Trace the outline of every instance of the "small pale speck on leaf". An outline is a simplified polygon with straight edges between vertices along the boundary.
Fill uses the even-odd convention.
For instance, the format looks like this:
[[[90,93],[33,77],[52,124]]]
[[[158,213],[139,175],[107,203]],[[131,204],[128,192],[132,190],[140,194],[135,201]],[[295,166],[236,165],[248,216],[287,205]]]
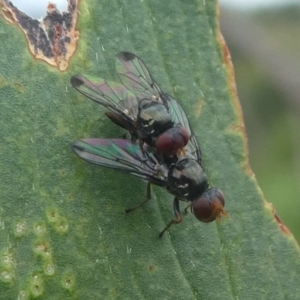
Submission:
[[[55,274],[55,267],[53,263],[49,263],[47,262],[43,267],[44,274],[48,276],[51,276]]]
[[[26,230],[27,226],[25,221],[20,221],[16,223],[14,227],[14,232],[16,237],[20,237],[23,236],[26,232]]]
[[[67,197],[68,202],[69,201],[73,201],[73,195],[72,194],[68,194]]]
[[[57,223],[60,217],[59,214],[58,210],[54,208],[50,208],[46,210],[46,213],[48,221],[53,224],[53,223]]]
[[[42,277],[42,276],[36,274],[32,276],[30,284],[30,290],[33,297],[37,297],[43,294],[44,290],[44,283]]]
[[[8,283],[12,282],[14,275],[13,277],[13,272],[10,270],[1,270],[0,273],[0,280],[3,282]]]
[[[75,283],[75,277],[71,274],[69,273],[64,275],[61,282],[62,282],[62,286],[65,290],[72,291],[74,289]]]
[[[19,83],[15,82],[14,81],[13,85],[15,88],[17,90],[22,93],[23,93],[25,89],[24,86]]]
[[[21,290],[20,292],[19,290],[18,297],[17,299],[20,300],[27,300],[29,298],[28,294],[25,290]]]
[[[67,173],[66,172],[65,170],[59,170],[59,174],[61,177],[65,177]]]
[[[196,103],[194,109],[195,114],[194,112],[194,114],[196,118],[199,118],[201,114],[203,109],[204,103],[203,99],[199,99]]]
[[[44,235],[46,231],[46,227],[44,223],[45,222],[39,222],[35,224],[34,225],[34,233],[39,236],[40,236]]]
[[[153,265],[149,265],[148,267],[148,271],[151,273],[154,271],[155,267]]]
[[[55,226],[58,232],[61,233],[66,233],[68,230],[69,229],[67,220],[65,218],[61,218],[56,224],[56,226]]]
[[[8,252],[6,252],[1,254],[1,258],[0,261],[1,265],[5,266],[12,267],[14,266],[14,262],[12,254]]]
[[[35,244],[34,248],[34,252],[39,256],[40,256],[45,259],[49,260],[49,259],[51,256],[51,251],[50,246],[46,243],[48,242],[43,241],[39,241]]]

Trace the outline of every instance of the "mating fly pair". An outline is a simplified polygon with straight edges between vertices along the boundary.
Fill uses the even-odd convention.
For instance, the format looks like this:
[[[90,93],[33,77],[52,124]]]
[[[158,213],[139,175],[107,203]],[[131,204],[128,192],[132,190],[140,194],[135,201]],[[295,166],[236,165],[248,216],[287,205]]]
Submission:
[[[175,216],[160,233],[160,237],[173,224],[180,223],[182,219],[179,204],[179,200],[188,202],[196,218],[203,222],[210,222],[220,218],[222,214],[227,215],[224,209],[225,201],[223,194],[219,189],[209,187],[208,181],[203,169],[201,151],[195,136],[192,131],[187,117],[179,103],[169,95],[163,92],[151,75],[144,63],[134,54],[127,52],[122,52],[117,55],[116,69],[122,84],[108,81],[104,79],[85,75],[76,75],[71,78],[71,83],[74,88],[84,95],[108,109],[105,115],[114,122],[129,131],[132,140],[120,139],[102,139],[92,138],[76,141],[72,146],[72,150],[80,157],[86,161],[95,164],[125,172],[144,179],[148,181],[146,199],[136,207],[126,210],[126,212],[132,211],[151,199],[151,192],[150,185],[154,184],[166,188],[171,194],[175,196],[173,204]]]

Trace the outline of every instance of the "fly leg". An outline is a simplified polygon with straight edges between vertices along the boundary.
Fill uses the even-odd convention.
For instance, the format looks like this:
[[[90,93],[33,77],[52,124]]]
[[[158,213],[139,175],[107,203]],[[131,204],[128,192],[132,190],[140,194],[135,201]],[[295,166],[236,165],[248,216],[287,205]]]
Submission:
[[[135,140],[137,138],[133,133],[135,130],[135,128],[133,124],[126,118],[121,114],[119,113],[108,111],[104,113],[110,120],[119,126],[129,131],[130,135],[132,140]],[[127,139],[128,135],[128,133],[124,133],[121,137],[124,139]]]
[[[108,111],[104,113],[109,119],[119,126],[120,126],[125,129],[129,131],[135,130],[134,129],[134,127],[132,123],[120,113],[110,112],[112,111]]]
[[[177,224],[181,222],[182,220],[182,216],[180,212],[179,203],[179,199],[176,197],[175,197],[173,202],[173,206],[176,219],[172,219],[160,233],[159,236],[160,239],[166,231],[170,228],[172,224]]]
[[[126,214],[135,210],[140,207],[151,199],[151,183],[149,182],[148,181],[147,186],[146,199],[140,203],[136,206],[125,210],[125,212]]]
[[[187,214],[188,212],[188,210],[191,206],[192,202],[189,202],[185,209],[184,208],[184,213]]]

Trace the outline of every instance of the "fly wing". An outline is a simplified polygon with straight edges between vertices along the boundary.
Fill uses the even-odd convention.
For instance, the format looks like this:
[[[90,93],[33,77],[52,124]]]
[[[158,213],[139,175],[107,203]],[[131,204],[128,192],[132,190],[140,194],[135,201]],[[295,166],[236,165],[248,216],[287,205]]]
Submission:
[[[132,124],[136,119],[138,106],[138,102],[134,94],[130,91],[123,85],[100,78],[92,76],[77,74],[79,75],[72,76],[70,81],[73,87],[82,94],[101,105],[113,112],[121,116],[125,119]]]
[[[123,139],[103,139],[89,138],[76,141],[72,146],[72,150],[85,161],[105,167],[114,169],[131,174],[149,181],[160,186],[165,186],[166,183],[164,178],[159,171],[159,165],[156,159],[151,152],[141,150],[139,145],[131,142],[131,141]]]
[[[184,149],[185,149],[186,154],[199,162],[202,167],[202,155],[201,150],[195,135],[194,134],[187,117],[182,107],[172,96],[165,94],[169,104],[170,111],[172,118],[173,122],[176,124],[180,124],[189,132],[190,136],[189,142],[187,144]]]
[[[144,99],[148,99],[161,102],[168,108],[168,104],[165,98],[164,99],[164,94],[159,86],[155,81],[147,68],[140,58],[134,54],[129,52],[121,52],[117,55],[116,66],[116,70],[120,77],[123,84],[130,90],[134,93],[139,100]]]

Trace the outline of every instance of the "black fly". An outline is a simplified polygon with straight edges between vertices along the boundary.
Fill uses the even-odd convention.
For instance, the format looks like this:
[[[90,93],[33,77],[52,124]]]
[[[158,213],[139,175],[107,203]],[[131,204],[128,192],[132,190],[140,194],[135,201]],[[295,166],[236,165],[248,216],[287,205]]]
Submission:
[[[112,82],[99,78],[86,75],[76,75],[71,78],[72,85],[81,93],[110,110],[106,114],[110,119],[130,132],[132,141],[120,139],[86,139],[75,142],[72,146],[73,151],[80,157],[86,161],[102,166],[119,170],[147,180],[148,182],[146,199],[142,203],[126,212],[132,211],[146,202],[151,198],[150,184],[153,184],[164,187],[175,197],[173,203],[175,218],[170,221],[160,234],[160,238],[172,224],[181,223],[182,217],[179,206],[180,200],[189,202],[192,211],[198,220],[205,222],[211,222],[228,213],[224,210],[225,200],[222,191],[216,188],[210,188],[203,169],[201,149],[193,133],[186,115],[180,104],[171,96],[163,92],[151,75],[144,63],[134,54],[127,52],[121,52],[117,57],[116,68],[123,84]]]
[[[71,83],[74,88],[87,97],[110,110],[106,114],[111,120],[129,131],[133,140],[138,140],[142,143],[146,142],[149,146],[157,148],[159,153],[170,155],[174,155],[186,145],[189,139],[189,132],[179,123],[174,122],[172,111],[169,107],[170,103],[170,96],[164,93],[155,81],[142,61],[135,55],[129,52],[122,52],[117,55],[116,66],[116,70],[123,84],[112,82],[104,79],[87,75],[76,75],[71,77]]]

